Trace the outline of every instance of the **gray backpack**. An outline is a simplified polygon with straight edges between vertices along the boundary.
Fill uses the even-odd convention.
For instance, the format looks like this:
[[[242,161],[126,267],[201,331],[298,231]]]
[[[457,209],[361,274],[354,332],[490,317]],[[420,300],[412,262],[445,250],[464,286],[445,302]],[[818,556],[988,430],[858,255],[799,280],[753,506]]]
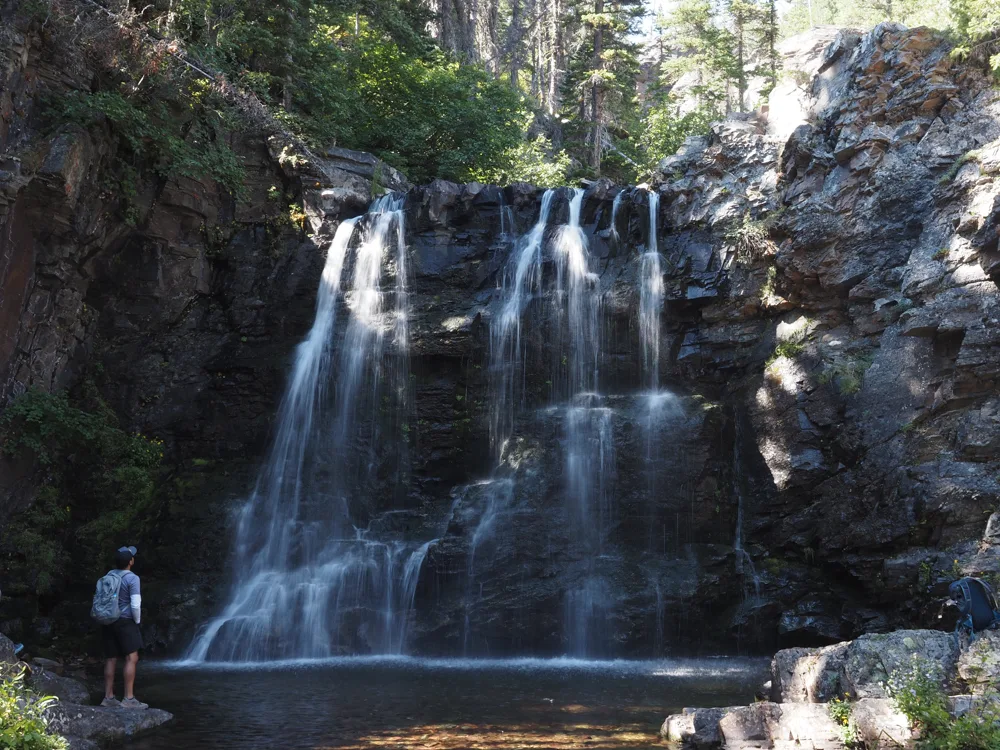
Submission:
[[[112,624],[120,618],[119,595],[123,575],[122,571],[112,570],[97,581],[96,589],[92,604],[91,617],[99,623],[105,625]]]

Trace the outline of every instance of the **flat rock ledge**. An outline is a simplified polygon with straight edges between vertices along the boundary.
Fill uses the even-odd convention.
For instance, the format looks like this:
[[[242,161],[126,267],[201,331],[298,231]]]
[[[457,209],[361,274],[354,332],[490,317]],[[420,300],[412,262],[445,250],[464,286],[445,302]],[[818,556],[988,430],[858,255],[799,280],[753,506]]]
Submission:
[[[970,644],[963,644],[950,633],[927,630],[911,630],[861,636],[857,640],[820,648],[793,648],[777,652],[771,664],[770,700],[746,706],[683,709],[682,713],[668,716],[661,727],[662,738],[698,750],[744,750],[771,748],[778,750],[846,750],[844,728],[831,715],[829,702],[836,698],[850,701],[850,717],[858,739],[867,747],[912,747],[915,739],[907,718],[897,710],[894,702],[886,693],[884,685],[892,673],[918,658],[934,666],[950,696],[951,712],[959,716],[982,698],[983,686],[1000,679],[1000,632],[984,633]]]
[[[141,710],[120,709],[67,703],[60,701],[45,711],[50,729],[68,739],[72,750],[91,750],[108,745],[120,743],[170,721],[174,717],[168,711],[152,708]]]

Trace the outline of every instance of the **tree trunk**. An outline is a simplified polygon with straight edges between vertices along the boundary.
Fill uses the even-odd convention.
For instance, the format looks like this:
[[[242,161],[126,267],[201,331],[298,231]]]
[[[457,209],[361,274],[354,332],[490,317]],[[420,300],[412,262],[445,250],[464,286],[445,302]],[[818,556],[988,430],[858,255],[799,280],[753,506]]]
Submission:
[[[741,10],[734,19],[737,38],[737,79],[738,95],[739,99],[738,104],[737,111],[741,113],[745,111],[745,94],[747,86],[746,80],[744,40],[746,28],[745,17]]]
[[[603,82],[599,74],[603,69],[603,41],[604,25],[599,17],[595,26],[594,34],[593,67],[591,91],[592,125],[592,166],[597,174],[600,175],[602,151],[602,92]],[[604,13],[604,0],[595,0],[595,14],[599,15]]]
[[[518,50],[520,41],[521,7],[519,0],[512,0],[511,23],[510,23],[508,40],[509,68],[510,85],[516,89],[518,88],[519,66],[519,59]]]

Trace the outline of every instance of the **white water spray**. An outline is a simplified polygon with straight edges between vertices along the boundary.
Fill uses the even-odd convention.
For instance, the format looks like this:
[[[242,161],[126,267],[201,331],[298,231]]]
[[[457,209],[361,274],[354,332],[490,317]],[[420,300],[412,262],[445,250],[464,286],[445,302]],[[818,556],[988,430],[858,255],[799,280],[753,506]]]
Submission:
[[[641,277],[639,315],[639,322],[643,359],[643,367],[648,387],[655,391],[659,386],[660,330],[660,317],[663,305],[665,291],[657,240],[659,196],[654,190],[648,193],[649,199],[649,227],[647,249],[642,256],[640,270]]]
[[[380,397],[405,399],[405,375],[399,367],[408,339],[406,258],[401,197],[386,196],[374,203],[366,218],[343,221],[329,247],[318,295],[316,317],[308,335],[298,348],[294,368],[281,406],[274,445],[238,521],[233,594],[223,613],[205,625],[188,654],[189,660],[250,662],[280,659],[319,659],[345,652],[401,653],[405,646],[408,623],[421,565],[433,540],[424,544],[367,538],[365,492],[373,482],[371,466],[381,428],[375,411]],[[362,220],[366,225],[355,254],[351,287],[341,296],[342,276],[356,228]],[[338,359],[333,354],[339,303],[345,303],[350,315]],[[394,309],[387,311],[381,276],[387,264],[395,264]],[[331,400],[327,385],[336,378],[336,394]],[[404,403],[394,412],[405,413]]]

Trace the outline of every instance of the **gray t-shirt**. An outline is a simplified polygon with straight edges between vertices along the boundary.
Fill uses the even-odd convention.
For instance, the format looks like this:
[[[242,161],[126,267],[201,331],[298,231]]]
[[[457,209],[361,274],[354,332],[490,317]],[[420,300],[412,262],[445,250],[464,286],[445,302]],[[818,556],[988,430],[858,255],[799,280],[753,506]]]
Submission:
[[[120,617],[131,619],[133,616],[130,597],[134,595],[140,595],[140,580],[138,576],[130,571],[125,571],[121,578],[121,585],[119,591],[119,602]]]

